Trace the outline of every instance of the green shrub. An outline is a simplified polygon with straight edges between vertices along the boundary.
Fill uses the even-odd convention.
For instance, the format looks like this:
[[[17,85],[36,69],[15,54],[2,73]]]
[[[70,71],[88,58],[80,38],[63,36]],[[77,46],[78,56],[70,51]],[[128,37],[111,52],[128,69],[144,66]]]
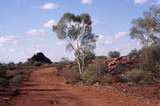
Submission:
[[[139,57],[140,57],[140,54],[138,50],[136,49],[135,49],[131,50],[132,51],[128,54],[129,58],[130,58],[134,57],[132,58]]]
[[[16,68],[16,67],[15,63],[11,62],[10,61],[7,65],[7,69],[10,70],[15,70]]]
[[[126,76],[127,75],[121,74],[116,76],[115,75],[115,80],[114,78],[115,82],[119,82],[124,83],[128,82],[128,80]]]
[[[114,82],[113,80],[113,76],[111,74],[107,74],[107,75],[101,77],[100,83],[103,85],[110,84]]]
[[[63,77],[64,75],[65,81],[68,85],[69,84],[74,84],[80,81],[80,75],[78,70],[78,66],[76,65],[74,66],[71,67],[73,68],[69,68],[64,70],[60,72]]]
[[[87,52],[84,62],[86,64],[90,64],[92,61],[93,60],[95,59],[95,54],[91,52]]]
[[[5,77],[9,79],[12,78],[18,74],[18,70],[10,71],[12,70],[7,70],[6,73]]]
[[[0,64],[0,70],[2,71],[7,70],[7,65],[5,64]]]
[[[152,77],[153,77],[151,73],[140,69],[132,69],[132,70],[127,72],[126,75],[126,76],[128,80],[128,82],[129,82],[138,83],[136,84],[141,83],[151,83],[152,81]]]
[[[18,75],[14,76],[11,80],[10,78],[10,83],[15,85],[19,85],[22,81],[23,79],[23,75]]]
[[[29,65],[29,67],[32,66],[33,66],[33,62],[32,61],[28,61],[24,63],[25,64],[23,65],[28,67]]]
[[[160,46],[149,46],[151,47],[146,47],[142,48],[140,52],[144,62],[143,67],[142,67],[144,70],[152,72],[156,78],[160,78]]]
[[[96,56],[95,59],[98,59],[104,61],[108,59],[106,56]]]
[[[112,58],[120,57],[120,52],[116,51],[110,51],[108,54],[109,57]]]
[[[0,70],[0,77],[4,77],[6,75],[6,71],[4,70]]]
[[[33,63],[35,67],[36,65],[37,67],[43,65],[41,62],[35,62]]]
[[[53,74],[55,76],[61,76],[60,72],[58,71],[54,71]]]
[[[97,76],[97,71],[96,73],[97,69],[94,67],[96,66],[93,66],[89,65],[86,70],[85,70],[81,76],[82,81],[86,83],[92,84],[98,81]]]
[[[4,86],[8,84],[8,80],[4,78],[0,77],[0,86]]]
[[[66,64],[62,62],[57,62],[52,65],[58,69],[56,70],[62,70],[65,66]]]
[[[103,74],[104,76],[106,71],[105,70],[104,64],[103,66],[102,62],[97,60],[98,61],[94,61],[94,63],[90,64],[86,67],[84,72],[82,73],[81,77],[82,81],[88,84],[93,84],[97,82],[100,82],[101,78],[102,76],[103,78]]]
[[[63,57],[62,59],[61,57],[60,63],[62,63],[66,64],[70,62],[68,57]]]

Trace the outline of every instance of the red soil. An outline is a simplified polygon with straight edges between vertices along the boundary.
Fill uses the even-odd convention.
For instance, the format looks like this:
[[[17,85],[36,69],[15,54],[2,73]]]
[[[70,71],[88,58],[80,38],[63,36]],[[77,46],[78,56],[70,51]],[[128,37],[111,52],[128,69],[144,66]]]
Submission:
[[[137,97],[127,96],[126,94],[116,91],[111,88],[107,87],[108,88],[98,88],[91,86],[74,86],[65,84],[64,79],[61,77],[54,76],[53,73],[56,69],[54,68],[45,68],[43,69],[39,69],[32,72],[30,77],[28,81],[25,81],[23,85],[20,89],[21,94],[13,99],[11,102],[11,106],[160,106],[160,101],[159,103],[151,102],[146,100],[135,98]]]

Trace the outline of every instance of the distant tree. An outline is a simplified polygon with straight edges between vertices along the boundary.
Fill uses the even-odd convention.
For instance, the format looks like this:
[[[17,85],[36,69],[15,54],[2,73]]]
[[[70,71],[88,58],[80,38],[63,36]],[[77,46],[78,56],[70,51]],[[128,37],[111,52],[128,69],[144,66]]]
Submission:
[[[94,58],[98,59],[105,60],[107,59],[107,56],[106,56],[100,55],[102,56],[97,56]]]
[[[72,51],[74,51],[74,54],[79,67],[79,73],[82,74],[84,70],[85,60],[86,57],[88,53],[94,53],[94,48],[95,50],[97,38],[98,36],[92,33],[92,23],[91,18],[88,14],[84,14],[78,15],[77,16],[71,13],[65,13],[61,18],[56,26],[53,26],[53,31],[56,32],[58,38],[67,42],[66,49]]]
[[[95,53],[89,52],[86,54],[86,57],[84,61],[84,63],[88,65],[89,64],[93,61],[92,60],[96,59],[95,58]]]
[[[18,62],[17,64],[18,66],[22,66],[23,64],[23,62]]]
[[[135,57],[139,57],[140,55],[139,50],[137,50],[136,48],[132,50],[131,51],[128,55],[130,58]]]
[[[120,57],[120,52],[118,51],[110,51],[108,54],[109,57],[112,58]]]
[[[68,57],[64,57],[62,58],[61,58],[60,62],[65,63],[69,63],[70,62]]]
[[[133,25],[130,31],[130,34],[131,38],[137,39],[141,41],[141,43],[145,45],[145,46],[149,46],[154,44],[158,45],[156,44],[160,45],[160,5],[154,5],[148,10],[150,11],[144,12],[143,17],[138,18],[133,20],[132,23]]]
[[[10,62],[9,61],[8,66],[14,66],[16,64],[14,62]]]
[[[16,67],[15,63],[14,62],[10,62],[7,64],[7,68],[10,70],[14,70]]]

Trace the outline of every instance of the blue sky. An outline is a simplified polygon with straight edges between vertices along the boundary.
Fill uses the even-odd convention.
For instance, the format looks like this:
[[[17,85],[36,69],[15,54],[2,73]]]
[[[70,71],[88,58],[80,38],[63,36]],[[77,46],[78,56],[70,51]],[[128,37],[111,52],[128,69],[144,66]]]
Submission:
[[[52,30],[51,26],[57,22],[62,15],[66,12],[71,12],[75,14],[88,13],[92,16],[93,24],[93,29],[94,33],[100,35],[97,45],[96,51],[97,55],[107,55],[107,52],[111,50],[118,50],[124,55],[128,53],[131,49],[136,48],[140,48],[141,46],[137,41],[131,40],[128,34],[131,27],[131,20],[140,16],[142,16],[143,11],[148,10],[151,4],[160,2],[157,0],[1,0],[0,3],[0,58],[0,62],[8,62],[12,61],[15,62],[24,61],[31,56],[37,52],[41,51],[42,52],[51,59],[55,61],[59,60],[63,57],[68,57],[72,59],[73,58],[73,54],[65,50],[65,42],[61,41],[57,39],[55,34]]]

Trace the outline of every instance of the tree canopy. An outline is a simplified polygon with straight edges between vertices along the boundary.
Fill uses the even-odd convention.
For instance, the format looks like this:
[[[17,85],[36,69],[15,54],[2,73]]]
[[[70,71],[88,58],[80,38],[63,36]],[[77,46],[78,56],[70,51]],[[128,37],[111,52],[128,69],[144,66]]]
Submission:
[[[115,58],[120,57],[120,52],[118,51],[110,51],[108,54],[109,57],[111,58]]]
[[[65,40],[67,42],[66,49],[72,51],[74,51],[74,54],[76,58],[77,62],[79,66],[79,70],[81,74],[83,71],[85,62],[84,61],[88,53],[94,53],[94,50],[96,46],[96,43],[98,36],[93,33],[92,30],[92,21],[90,15],[88,14],[75,15],[71,13],[65,13],[61,18],[55,27],[54,25],[53,27],[53,31],[56,32],[57,37],[62,40]]]
[[[153,5],[149,10],[149,11],[144,12],[143,17],[138,18],[133,20],[132,23],[133,26],[132,27],[130,33],[131,38],[140,40],[142,44],[146,45],[144,46],[149,46],[154,44],[158,45],[156,44],[160,45],[160,5]]]

